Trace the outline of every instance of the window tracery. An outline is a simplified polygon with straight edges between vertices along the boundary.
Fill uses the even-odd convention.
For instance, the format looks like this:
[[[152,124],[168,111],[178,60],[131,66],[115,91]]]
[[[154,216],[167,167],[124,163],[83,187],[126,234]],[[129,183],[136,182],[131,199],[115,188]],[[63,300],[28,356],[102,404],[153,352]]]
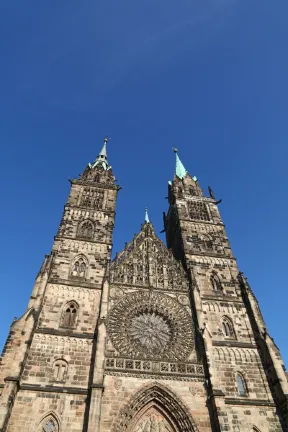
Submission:
[[[247,389],[245,381],[242,375],[243,374],[237,373],[236,376],[236,383],[239,396],[243,396],[242,397],[247,395]],[[257,430],[253,428],[252,431]]]
[[[41,423],[39,428],[39,432],[59,432],[59,426],[57,421],[55,417],[51,414],[44,418],[44,419]]]
[[[78,306],[75,301],[71,301],[67,303],[62,314],[61,326],[63,327],[74,328],[76,325],[77,316],[78,312]]]
[[[134,268],[133,263],[128,263],[126,269],[127,279],[127,283],[132,284],[133,284]]]
[[[226,337],[235,339],[235,333],[232,321],[227,317],[224,317],[222,321],[222,327],[225,338]]]
[[[103,191],[99,189],[89,188],[85,188],[83,192],[83,194],[81,198],[81,205],[85,207],[97,209],[101,209],[103,208],[104,196],[104,191]]]
[[[188,202],[188,210],[190,218],[196,220],[208,221],[211,219],[210,218],[206,204],[200,201],[192,201]]]
[[[201,234],[199,236],[201,243],[203,249],[206,250],[211,250],[213,249],[212,242],[209,236]]]
[[[94,224],[90,221],[88,220],[81,223],[80,224],[78,228],[78,231],[77,236],[81,238],[86,238],[90,239],[93,237],[94,231]]]
[[[87,269],[87,264],[85,258],[82,256],[78,256],[74,261],[72,268],[72,276],[81,278],[85,278]]]
[[[164,273],[163,262],[160,258],[159,260],[158,258],[156,267],[157,277],[157,287],[163,287],[164,285]]]
[[[184,307],[168,296],[153,292],[140,291],[142,292],[131,293],[121,298],[109,312],[108,323],[108,330],[112,343],[120,354],[144,358],[166,359],[187,359],[192,350],[194,345],[194,333],[188,313]]]
[[[222,291],[222,287],[219,279],[217,275],[213,273],[210,278],[210,282],[213,290],[216,291]]]

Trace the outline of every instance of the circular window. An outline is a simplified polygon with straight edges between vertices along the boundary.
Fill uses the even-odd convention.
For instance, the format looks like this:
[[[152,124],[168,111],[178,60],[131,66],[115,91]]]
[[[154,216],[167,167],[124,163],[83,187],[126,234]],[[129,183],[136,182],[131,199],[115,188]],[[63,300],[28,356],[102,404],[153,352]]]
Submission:
[[[142,292],[138,292],[127,295],[115,304],[109,313],[108,322],[108,332],[113,344],[119,353],[129,357],[144,358],[180,360],[186,359],[194,348],[194,337],[192,325],[192,319],[186,309],[175,300],[168,296],[156,293]]]

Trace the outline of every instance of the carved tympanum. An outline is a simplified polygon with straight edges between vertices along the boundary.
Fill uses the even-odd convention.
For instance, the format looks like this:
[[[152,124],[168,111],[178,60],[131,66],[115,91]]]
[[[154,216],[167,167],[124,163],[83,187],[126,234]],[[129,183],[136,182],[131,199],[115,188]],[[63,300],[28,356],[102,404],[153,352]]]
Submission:
[[[141,418],[140,419],[136,426],[133,428],[133,432],[175,432],[175,430],[167,421],[164,417],[163,415],[162,415],[154,409],[152,409],[150,413],[150,411]]]

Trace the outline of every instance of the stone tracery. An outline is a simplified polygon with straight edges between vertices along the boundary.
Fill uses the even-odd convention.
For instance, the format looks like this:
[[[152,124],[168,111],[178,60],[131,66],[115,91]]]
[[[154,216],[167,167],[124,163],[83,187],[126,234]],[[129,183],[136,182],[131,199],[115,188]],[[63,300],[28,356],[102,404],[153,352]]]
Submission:
[[[188,281],[187,276],[180,262],[175,259],[172,254],[157,237],[154,232],[152,226],[144,226],[140,232],[124,249],[120,254],[117,254],[115,259],[111,265],[111,281],[130,285],[134,284],[138,286],[152,286],[159,289],[183,291],[187,291],[188,287]]]
[[[129,293],[118,301],[111,310],[108,317],[108,331],[112,342],[115,347],[122,355],[129,356],[136,358],[145,358],[179,360],[184,360],[188,358],[194,347],[194,337],[191,317],[183,306],[169,296],[160,294],[153,292],[143,292]]]

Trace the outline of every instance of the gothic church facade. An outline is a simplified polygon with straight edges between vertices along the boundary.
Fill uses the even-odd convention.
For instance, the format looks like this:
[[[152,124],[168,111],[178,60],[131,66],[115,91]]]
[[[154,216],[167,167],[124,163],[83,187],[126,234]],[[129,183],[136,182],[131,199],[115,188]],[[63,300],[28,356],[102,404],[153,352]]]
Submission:
[[[118,186],[108,163],[105,140],[103,149],[93,164],[89,164],[79,178],[71,181],[71,189],[51,252],[45,259],[36,279],[26,312],[12,323],[0,362],[0,432],[216,432],[220,431],[243,432],[273,432],[288,431],[288,383],[284,365],[277,347],[267,330],[256,299],[244,275],[238,270],[212,190],[205,197],[196,177],[191,177],[176,154],[176,167],[174,180],[168,184],[169,207],[164,219],[167,248],[157,236],[147,214],[139,232],[111,262],[112,241]]]

